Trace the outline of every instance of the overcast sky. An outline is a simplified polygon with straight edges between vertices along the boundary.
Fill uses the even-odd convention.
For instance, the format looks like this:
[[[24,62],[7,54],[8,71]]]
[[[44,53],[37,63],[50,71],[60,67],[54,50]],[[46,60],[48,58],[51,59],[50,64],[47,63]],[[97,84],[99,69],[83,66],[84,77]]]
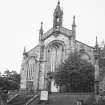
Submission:
[[[0,71],[2,72],[8,69],[11,70],[15,70],[18,72],[20,72],[21,63],[22,59],[22,55],[24,46],[26,46],[27,51],[29,50],[38,44],[40,22],[43,21],[44,28],[44,32],[45,32],[52,27],[53,23],[53,13],[55,8],[57,4],[57,0],[0,0]],[[77,16],[76,17],[77,31],[76,36],[77,40],[78,40],[91,46],[95,46],[95,37],[98,36],[98,39],[101,44],[101,41],[105,40],[105,0],[60,0],[60,4],[63,9],[64,14],[63,19],[63,26],[67,28],[71,29],[73,15]]]

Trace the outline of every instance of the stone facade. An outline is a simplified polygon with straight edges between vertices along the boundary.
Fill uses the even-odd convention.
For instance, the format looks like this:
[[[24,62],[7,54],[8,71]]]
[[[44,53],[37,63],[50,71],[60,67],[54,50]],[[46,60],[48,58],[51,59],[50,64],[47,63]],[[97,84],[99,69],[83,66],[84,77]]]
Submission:
[[[43,33],[43,23],[41,23],[41,27],[39,33],[39,45],[27,52],[24,49],[22,65],[21,66],[21,89],[32,90],[42,89],[46,89],[47,87],[48,80],[47,77],[47,73],[52,72],[57,72],[56,69],[65,59],[67,59],[70,54],[71,53],[75,51],[75,48],[79,52],[81,53],[81,57],[88,59],[93,65],[95,62],[94,58],[94,54],[93,52],[95,48],[87,45],[83,43],[76,40],[76,32],[75,15],[73,18],[72,30],[67,29],[62,26],[63,20],[63,12],[60,7],[60,3],[59,1],[54,12],[53,17],[53,28],[52,28],[48,31],[45,33]],[[59,91],[59,87],[56,87],[55,83],[54,85],[54,80],[52,80],[51,85],[51,91],[55,91],[53,92]]]

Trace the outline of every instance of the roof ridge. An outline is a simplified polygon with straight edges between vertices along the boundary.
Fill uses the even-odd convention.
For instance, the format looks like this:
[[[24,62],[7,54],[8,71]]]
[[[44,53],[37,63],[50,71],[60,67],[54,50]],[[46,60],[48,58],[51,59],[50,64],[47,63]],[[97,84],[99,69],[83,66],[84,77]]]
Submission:
[[[84,43],[77,40],[76,41],[85,45],[94,49],[95,48],[89,45]]]

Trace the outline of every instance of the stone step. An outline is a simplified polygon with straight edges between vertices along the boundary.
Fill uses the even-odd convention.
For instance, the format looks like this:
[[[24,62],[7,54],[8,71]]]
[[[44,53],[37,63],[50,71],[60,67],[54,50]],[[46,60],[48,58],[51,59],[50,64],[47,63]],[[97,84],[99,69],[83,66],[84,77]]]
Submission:
[[[17,95],[16,97],[9,102],[8,101],[8,105],[23,105],[29,101],[33,96],[34,95]]]

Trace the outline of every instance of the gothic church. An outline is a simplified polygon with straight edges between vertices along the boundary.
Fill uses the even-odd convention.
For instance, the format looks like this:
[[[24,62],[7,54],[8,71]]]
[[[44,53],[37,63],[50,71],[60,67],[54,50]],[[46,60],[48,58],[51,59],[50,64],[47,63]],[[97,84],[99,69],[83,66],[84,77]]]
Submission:
[[[22,64],[21,65],[21,84],[20,88],[23,90],[34,90],[41,89],[39,90],[45,89],[47,88],[48,76],[47,74],[50,72],[57,72],[57,70],[56,68],[66,59],[67,59],[71,52],[72,54],[76,48],[76,50],[81,53],[81,57],[82,57],[86,59],[93,64],[94,64],[94,55],[93,50],[94,52],[94,47],[89,46],[77,40],[76,39],[76,30],[75,15],[73,18],[72,29],[68,29],[64,27],[63,26],[63,11],[60,6],[60,2],[58,1],[56,8],[53,14],[53,27],[50,29],[45,33],[43,33],[43,23],[41,23],[41,27],[39,31],[39,44],[32,49],[28,51],[24,48]],[[51,92],[59,92],[59,87],[56,86],[53,79],[52,79],[50,84],[51,86]]]

